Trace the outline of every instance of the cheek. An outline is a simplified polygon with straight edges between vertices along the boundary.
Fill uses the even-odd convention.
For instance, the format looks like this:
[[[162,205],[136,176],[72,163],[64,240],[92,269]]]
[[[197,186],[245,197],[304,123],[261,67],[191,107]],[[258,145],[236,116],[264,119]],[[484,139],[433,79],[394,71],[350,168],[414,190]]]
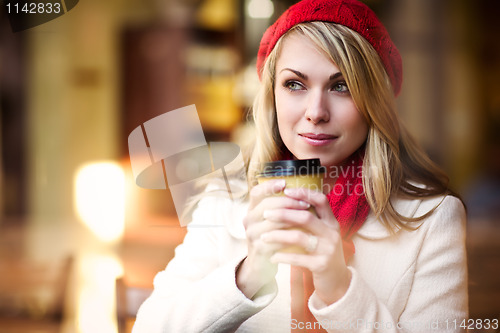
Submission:
[[[276,112],[278,127],[281,137],[285,140],[289,136],[293,126],[296,121],[297,113],[290,98],[286,98],[280,95],[278,90],[275,94],[275,102]]]
[[[356,110],[350,115],[349,119],[345,119],[347,120],[346,126],[347,130],[351,132],[351,135],[355,137],[361,141],[365,140],[368,133],[368,125],[365,120],[363,116]]]
[[[368,125],[363,116],[357,109],[352,100],[343,106],[344,112],[340,120],[343,122],[344,128],[351,132],[355,133],[358,136],[365,136],[368,132]]]
[[[291,126],[292,126],[289,120],[289,118],[282,109],[278,111],[278,108],[277,111],[277,120],[278,130],[281,137],[284,142],[286,143],[288,137],[291,130]]]
[[[285,111],[290,109],[290,98],[285,98],[287,97],[283,96],[283,92],[278,89],[275,92],[275,106],[278,117],[279,118],[283,118]]]

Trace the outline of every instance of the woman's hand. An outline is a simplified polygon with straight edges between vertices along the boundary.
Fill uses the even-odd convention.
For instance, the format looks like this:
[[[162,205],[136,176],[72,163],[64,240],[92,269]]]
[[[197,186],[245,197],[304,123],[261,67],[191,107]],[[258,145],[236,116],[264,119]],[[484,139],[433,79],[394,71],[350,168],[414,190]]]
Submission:
[[[289,223],[275,219],[269,220],[266,215],[274,211],[286,210],[292,212],[290,213],[307,210],[311,205],[302,200],[284,196],[275,196],[284,190],[285,186],[285,180],[273,180],[254,186],[250,192],[250,199],[248,213],[243,222],[245,227],[248,247],[248,253],[247,257],[240,266],[236,274],[236,282],[239,288],[248,298],[252,298],[262,287],[274,279],[277,271],[277,264],[270,261],[270,259],[275,253],[286,245],[278,242],[269,242],[263,240],[263,235],[267,235],[270,231],[276,231],[290,227]]]
[[[307,210],[296,211],[282,207],[267,208],[266,219],[269,223],[280,223],[295,227],[292,229],[281,229],[275,228],[267,230],[261,238],[269,246],[278,244],[282,245],[296,245],[305,248],[310,247],[311,237],[316,237],[316,248],[309,253],[302,254],[294,253],[276,252],[270,257],[272,263],[285,263],[306,268],[312,272],[315,290],[320,299],[327,304],[331,304],[342,298],[350,285],[351,275],[345,263],[339,225],[333,214],[327,198],[323,193],[304,189],[286,189],[285,194],[288,198],[298,201],[306,202],[315,208],[316,214]]]

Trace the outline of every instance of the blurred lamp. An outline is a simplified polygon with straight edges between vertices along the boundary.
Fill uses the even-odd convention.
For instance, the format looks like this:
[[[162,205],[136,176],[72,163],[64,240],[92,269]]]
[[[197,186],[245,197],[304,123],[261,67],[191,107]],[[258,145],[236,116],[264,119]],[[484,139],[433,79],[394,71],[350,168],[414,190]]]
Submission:
[[[116,321],[115,292],[115,283],[118,276],[123,276],[123,267],[117,258],[108,254],[94,254],[86,253],[81,256],[78,278],[80,286],[77,293],[77,307],[78,333],[92,333],[99,332],[116,333],[118,330]]]
[[[274,11],[274,6],[271,0],[251,0],[248,2],[247,11],[249,17],[254,18],[269,18],[273,15]]]
[[[123,234],[124,229],[125,209],[125,174],[122,168],[117,163],[111,162],[100,162],[86,165],[80,168],[77,172],[75,179],[75,204],[77,213],[79,217],[90,230],[101,240],[107,242],[112,242],[120,239]]]

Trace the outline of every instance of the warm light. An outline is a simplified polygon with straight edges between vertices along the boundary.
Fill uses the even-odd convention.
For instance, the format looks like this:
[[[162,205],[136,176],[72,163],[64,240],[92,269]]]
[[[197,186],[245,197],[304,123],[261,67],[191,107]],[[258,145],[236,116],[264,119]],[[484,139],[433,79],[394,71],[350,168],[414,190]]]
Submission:
[[[196,17],[199,24],[204,27],[209,28],[216,30],[226,30],[230,29],[234,26],[236,19],[236,1],[232,0],[206,0],[201,3],[196,14]]]
[[[274,6],[271,0],[251,0],[248,4],[247,9],[248,15],[252,18],[270,18],[272,15],[274,11]]]
[[[108,255],[84,255],[81,259],[81,265],[79,275],[81,287],[77,297],[78,306],[77,311],[78,317],[78,333],[108,332],[112,333],[117,332],[117,325],[115,301],[116,297],[115,290],[115,282],[117,277],[123,275],[123,267],[116,258]]]
[[[86,165],[77,171],[75,182],[75,203],[77,213],[81,219],[92,231],[97,237],[104,241],[111,242],[119,239],[122,235],[124,230],[125,192],[125,175],[123,170],[118,164],[110,162],[100,162]]]

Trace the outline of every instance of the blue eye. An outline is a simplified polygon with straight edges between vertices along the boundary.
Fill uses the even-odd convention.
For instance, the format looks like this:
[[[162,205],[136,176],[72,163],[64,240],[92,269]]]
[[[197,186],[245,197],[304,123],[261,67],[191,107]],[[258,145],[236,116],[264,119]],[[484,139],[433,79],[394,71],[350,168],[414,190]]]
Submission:
[[[348,87],[345,81],[341,81],[336,83],[332,86],[332,90],[336,92],[343,93],[348,93],[349,91]]]
[[[284,87],[291,91],[295,91],[302,90],[303,88],[303,87],[299,82],[295,81],[287,81],[286,83],[285,81]]]

